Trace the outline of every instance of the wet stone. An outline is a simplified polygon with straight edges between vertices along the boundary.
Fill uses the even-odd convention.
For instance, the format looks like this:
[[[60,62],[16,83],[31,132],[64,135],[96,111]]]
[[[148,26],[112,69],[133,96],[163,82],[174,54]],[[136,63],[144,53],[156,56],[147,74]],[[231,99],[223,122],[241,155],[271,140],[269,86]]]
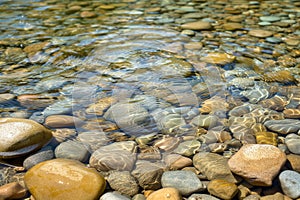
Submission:
[[[257,29],[253,29],[255,30],[250,30],[248,33],[249,35],[260,38],[264,38],[269,37],[273,35],[273,32],[265,30]]]
[[[155,140],[154,142],[154,146],[159,148],[159,149],[163,150],[167,152],[169,152],[173,150],[178,147],[178,146],[180,143],[180,139],[181,138],[177,137],[164,136],[163,138]]]
[[[295,134],[290,134],[285,137],[285,143],[287,146],[290,152],[294,153],[295,154],[300,154],[300,136]]]
[[[190,158],[183,156],[182,156],[178,154],[169,154],[164,156],[164,161],[166,164],[170,169],[171,170],[176,170],[181,169],[185,167],[191,166],[192,164],[192,160]]]
[[[147,197],[147,200],[176,200],[180,200],[182,199],[181,195],[178,190],[179,189],[173,188],[167,187],[169,188],[163,188],[153,192]]]
[[[268,186],[272,185],[273,180],[279,172],[281,168],[284,164],[286,160],[286,156],[281,150],[276,147],[272,145],[262,144],[249,144],[243,146],[240,150],[229,159],[228,164],[231,171],[240,176],[241,176],[248,182],[252,185],[259,186]]]
[[[196,116],[196,117],[192,119],[191,124],[198,127],[202,127],[208,129],[206,128],[211,128],[216,126],[219,120],[217,116],[209,115],[200,115]]]
[[[8,118],[0,118],[0,136],[1,140],[0,147],[0,157],[5,158],[11,158],[20,156],[24,155],[41,148],[42,147],[49,142],[52,137],[51,131],[34,121],[26,119]],[[7,135],[12,135],[8,139]],[[30,140],[27,139],[30,138]]]
[[[210,23],[209,22],[201,21],[197,21],[195,22],[191,22],[181,25],[182,30],[183,29],[198,30],[204,30],[211,29],[212,27]]]
[[[300,117],[300,109],[295,109],[289,108],[291,109],[285,109],[283,112],[283,113],[285,117],[286,118],[295,119],[299,119]]]
[[[130,171],[133,169],[136,159],[136,155],[130,151],[121,147],[119,147],[119,148],[112,144],[113,145],[108,145],[100,148],[94,152],[92,154],[90,158],[89,163],[92,167],[96,168],[99,171],[106,171],[115,170],[126,171]]]
[[[23,167],[27,170],[41,162],[55,158],[54,157],[54,153],[51,147],[44,147],[38,152],[26,158],[23,163]]]
[[[193,157],[193,162],[194,166],[210,180],[216,179],[220,179],[235,183],[237,181],[231,172],[231,171],[227,163],[228,161],[227,159],[220,155],[215,153],[206,153],[200,152]]]
[[[218,200],[220,199],[213,196],[206,194],[193,194],[187,199],[190,200],[198,200],[196,199],[205,200]]]
[[[12,182],[1,186],[0,189],[0,197],[4,199],[21,199],[25,198],[27,192],[25,188],[20,185],[20,184],[16,182]]]
[[[143,189],[150,190],[156,190],[160,188],[161,186],[161,178],[164,171],[164,167],[162,164],[158,163],[154,163],[147,161],[138,161],[137,160],[135,169],[132,171],[132,175],[136,178],[139,184]]]
[[[130,200],[130,198],[124,195],[122,195],[118,192],[114,191],[115,192],[108,192],[102,195],[100,199],[98,200]]]
[[[223,27],[225,30],[230,31],[239,30],[243,28],[243,25],[239,23],[225,23],[223,26]]]
[[[269,120],[264,123],[264,124],[268,129],[273,131],[276,132],[283,134],[294,133],[298,132],[300,128],[300,121],[295,119],[283,119],[281,120]]]
[[[197,152],[200,148],[201,147],[201,143],[199,141],[195,140],[191,140],[189,141],[185,141],[180,143],[177,148],[173,150],[173,152],[181,155],[186,156],[188,157],[193,155],[197,153]]]
[[[277,143],[278,138],[278,134],[271,132],[256,132],[255,135],[257,143],[258,144],[268,144],[272,145],[277,146],[278,142]]]
[[[202,191],[206,188],[205,187],[201,182],[195,173],[194,173],[190,171],[168,171],[164,172],[161,179],[162,187],[164,188],[173,187],[171,188],[176,188],[183,196],[187,196],[191,194],[197,192]]]
[[[91,151],[88,146],[83,143],[79,141],[75,141],[69,140],[70,141],[63,142],[58,145],[55,149],[55,157],[58,158],[62,158],[76,160],[80,161],[84,163],[84,162],[88,161],[89,158],[91,154],[90,153]]]
[[[78,140],[85,144],[89,146],[93,152],[100,148],[101,147],[107,145],[110,141],[110,140],[104,132],[84,132],[79,134],[78,133],[77,140]]]
[[[207,189],[209,193],[222,199],[233,199],[233,198],[238,192],[239,191],[237,186],[233,183],[227,181],[225,180],[215,179],[210,181],[207,187]]]
[[[30,192],[37,200],[42,199],[48,200],[56,198],[63,199],[79,199],[83,200],[96,199],[103,193],[106,186],[105,179],[94,169],[88,168],[84,165],[78,161],[71,160],[67,159],[55,159],[40,163],[32,168],[26,172],[25,177],[25,183]]]
[[[235,60],[235,56],[225,53],[220,53],[214,52],[216,53],[209,53],[205,56],[201,58],[201,61],[214,64],[218,64],[223,65],[233,62]]]
[[[284,170],[286,171],[281,172],[279,176],[280,184],[284,194],[293,199],[299,198],[300,196],[300,174],[297,172],[289,170]]]
[[[51,115],[46,118],[44,124],[49,127],[54,128],[62,128],[75,127],[79,127],[83,125],[85,123],[82,120],[76,117],[67,115]]]
[[[117,171],[111,172],[107,179],[108,182],[111,188],[121,193],[129,196],[133,196],[137,194],[139,190],[139,187],[134,177],[127,171],[121,171],[123,172]]]
[[[273,22],[282,20],[281,19],[281,18],[277,16],[261,16],[260,19],[262,21]]]

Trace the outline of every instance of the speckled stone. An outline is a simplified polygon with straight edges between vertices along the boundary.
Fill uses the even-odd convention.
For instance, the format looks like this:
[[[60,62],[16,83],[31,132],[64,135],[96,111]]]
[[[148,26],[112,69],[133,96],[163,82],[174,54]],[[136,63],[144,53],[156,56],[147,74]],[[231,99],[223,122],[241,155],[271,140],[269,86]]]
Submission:
[[[196,168],[208,178],[208,180],[219,179],[226,180],[233,183],[236,183],[237,181],[231,172],[231,171],[228,165],[228,160],[222,156],[216,153],[207,153],[201,152],[196,154],[193,158],[193,163]]]
[[[147,200],[180,200],[182,199],[181,195],[177,189],[169,187],[170,188],[163,188],[153,192],[147,197]]]
[[[24,179],[26,186],[29,190],[36,200],[70,199],[87,200],[94,199],[98,199],[100,195],[104,192],[106,185],[105,179],[94,169],[88,168],[84,165],[78,161],[71,160],[67,159],[55,159],[40,163],[36,165],[26,172]]]
[[[280,184],[284,194],[293,199],[296,199],[300,197],[300,174],[297,172],[289,170],[284,170],[286,171],[281,172],[279,176]]]
[[[179,192],[181,194],[184,196],[187,196],[191,194],[197,192],[202,191],[206,188],[205,187],[195,173],[194,173],[190,171],[168,171],[164,172],[161,179],[162,187],[164,188],[173,187],[171,188],[176,188]]]
[[[251,184],[257,186],[268,186],[272,185],[273,180],[279,172],[281,168],[284,164],[286,160],[286,156],[281,150],[276,147],[272,145],[262,144],[248,144],[243,146],[240,150],[229,159],[228,163],[230,170],[236,174],[241,176],[247,181]]]
[[[110,174],[107,179],[108,182],[111,188],[121,193],[122,194],[130,196],[133,196],[137,194],[139,190],[139,187],[135,178],[127,171],[115,171],[111,173]]]
[[[233,198],[238,192],[239,191],[237,185],[233,183],[232,183],[225,180],[215,179],[210,181],[207,187],[209,193],[222,199],[233,199]]]

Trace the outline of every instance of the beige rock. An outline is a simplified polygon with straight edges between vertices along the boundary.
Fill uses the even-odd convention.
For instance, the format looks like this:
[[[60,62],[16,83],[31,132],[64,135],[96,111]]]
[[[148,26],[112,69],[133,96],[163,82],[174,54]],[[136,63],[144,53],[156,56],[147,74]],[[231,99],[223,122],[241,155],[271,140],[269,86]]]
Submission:
[[[164,160],[168,167],[172,170],[182,169],[183,168],[192,165],[193,162],[192,161],[190,158],[177,154],[170,154],[166,156],[165,155]]]
[[[209,63],[217,64],[221,64],[222,65],[230,63],[234,61],[235,60],[235,56],[227,54],[228,53],[224,53],[212,52],[214,53],[209,53],[205,56],[201,58],[201,61]]]
[[[182,198],[178,190],[174,188],[163,188],[161,189],[151,193],[147,198],[147,200],[181,200]]]
[[[264,30],[256,29],[252,30],[251,29],[248,33],[249,35],[260,38],[264,38],[269,37],[273,35],[273,32]]]
[[[300,155],[293,154],[289,154],[288,156],[287,154],[287,159],[293,170],[299,172],[300,174]]]
[[[49,46],[50,44],[50,42],[39,42],[41,43],[36,43],[29,45],[24,48],[24,52],[29,53],[35,53]]]
[[[6,103],[4,102],[9,101],[15,98],[15,95],[8,93],[3,93],[5,94],[0,94],[0,103]]]
[[[204,30],[211,29],[212,27],[210,23],[209,22],[201,21],[198,21],[194,22],[190,22],[182,25],[181,28],[183,29],[198,30]]]
[[[51,131],[47,129],[38,123],[32,120],[25,119],[11,118],[0,118],[0,158],[11,158],[21,156],[29,153],[40,148],[46,144],[52,137]]]
[[[103,192],[106,186],[105,179],[94,169],[85,167],[85,165],[77,161],[66,159],[55,159],[40,163],[31,168],[25,175],[24,179],[26,186],[29,190],[36,200],[64,200],[68,199],[85,200],[98,199]]]
[[[92,18],[97,16],[96,13],[88,11],[84,11],[80,13],[80,17],[85,18]]]
[[[85,123],[82,120],[76,117],[67,115],[50,115],[52,116],[48,116],[45,120],[45,125],[49,127],[56,128],[60,128],[75,127],[83,125]]]
[[[217,179],[213,179],[215,180],[210,181],[207,187],[209,193],[222,199],[232,199],[238,192],[239,191],[237,186],[233,183],[229,182],[225,180]]]
[[[1,186],[0,189],[0,199],[17,199],[24,198],[26,194],[26,189],[22,187],[19,183],[15,182],[13,182]]]
[[[229,159],[228,164],[232,172],[233,172],[243,177],[247,181],[251,184],[257,186],[268,186],[272,185],[272,181],[279,172],[281,168],[284,164],[286,160],[286,155],[278,148],[272,145],[264,144],[247,144],[242,147],[238,152]]]

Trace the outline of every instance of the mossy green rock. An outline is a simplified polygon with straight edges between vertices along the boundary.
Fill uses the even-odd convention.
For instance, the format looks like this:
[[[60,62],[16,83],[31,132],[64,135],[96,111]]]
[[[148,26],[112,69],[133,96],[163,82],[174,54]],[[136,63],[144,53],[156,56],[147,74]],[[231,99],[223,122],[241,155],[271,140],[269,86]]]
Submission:
[[[67,159],[55,159],[47,161],[38,164],[31,168],[25,175],[24,179],[26,186],[29,190],[36,200],[65,200],[69,199],[84,200],[98,200],[100,196],[103,192],[106,186],[105,179],[95,169],[84,167],[86,166],[78,161]]]
[[[32,120],[27,119],[9,118],[0,118],[0,158],[12,158],[22,156],[27,154],[40,148],[50,141],[52,137],[51,131],[40,124]]]

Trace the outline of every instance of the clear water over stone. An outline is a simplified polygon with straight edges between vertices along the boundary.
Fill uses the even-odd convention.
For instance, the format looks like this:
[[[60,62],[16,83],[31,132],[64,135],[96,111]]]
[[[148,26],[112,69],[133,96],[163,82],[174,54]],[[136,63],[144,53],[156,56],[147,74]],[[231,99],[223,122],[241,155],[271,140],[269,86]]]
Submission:
[[[26,118],[34,120],[52,130],[54,138],[48,145],[56,154],[63,145],[71,144],[63,149],[64,158],[72,158],[84,154],[84,159],[77,159],[107,174],[114,170],[124,170],[134,176],[139,185],[138,194],[142,193],[142,188],[159,190],[161,186],[160,178],[163,171],[169,170],[164,160],[168,154],[178,154],[186,159],[194,160],[193,167],[198,167],[197,155],[204,155],[203,160],[214,154],[204,171],[207,177],[202,177],[201,181],[213,180],[221,177],[211,175],[217,167],[219,160],[225,167],[228,158],[235,154],[244,144],[269,144],[285,149],[286,154],[300,154],[294,149],[300,145],[300,141],[289,137],[294,135],[298,137],[300,133],[300,91],[299,87],[300,75],[300,21],[299,2],[294,0],[268,0],[264,1],[228,0],[176,0],[123,0],[99,1],[61,0],[2,0],[0,6],[0,117]],[[2,162],[9,166],[22,165],[21,159],[16,162],[11,160]],[[235,182],[229,169],[225,172],[231,176],[225,180]],[[108,197],[120,198],[114,193],[108,193]],[[78,148],[72,144],[82,144]]]

